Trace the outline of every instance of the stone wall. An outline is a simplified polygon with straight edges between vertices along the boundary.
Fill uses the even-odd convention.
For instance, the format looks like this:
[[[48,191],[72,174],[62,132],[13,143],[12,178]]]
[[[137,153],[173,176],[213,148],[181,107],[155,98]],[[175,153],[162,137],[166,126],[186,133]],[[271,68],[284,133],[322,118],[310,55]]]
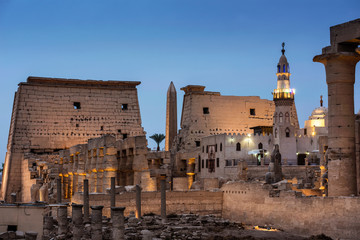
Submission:
[[[180,214],[191,213],[203,215],[209,214],[213,214],[217,216],[221,216],[222,208],[222,192],[192,191],[169,191],[166,193],[167,209],[167,214]],[[160,196],[160,192],[142,192],[142,214],[153,213],[160,215],[161,211],[160,210],[161,205]],[[135,211],[135,192],[124,192],[116,195],[116,206],[122,206],[126,207],[125,212],[125,216],[129,215],[130,211]],[[103,214],[109,216],[110,214],[110,194],[90,194],[90,205],[103,205],[104,207]],[[83,199],[83,195],[80,193],[76,193],[73,198],[72,201],[76,203],[82,203]]]
[[[185,91],[181,121],[181,129],[178,138],[180,148],[189,149],[196,147],[196,141],[201,141],[202,137],[224,133],[229,134],[243,134],[252,133],[251,127],[260,126],[272,126],[273,122],[274,102],[269,100],[261,99],[257,96],[223,96],[218,92],[210,92],[204,91],[205,86],[197,86],[189,85],[181,89]]]
[[[360,202],[360,197],[302,197],[300,193],[296,193],[292,191],[270,191],[269,186],[253,182],[234,182],[222,186],[223,196],[223,204],[222,217],[230,220],[255,225],[268,225],[272,227],[296,234],[307,236],[323,233],[333,238],[350,239],[357,239],[360,234],[359,222]]]
[[[37,238],[38,240],[42,239],[43,229],[43,217],[45,210],[45,206],[27,205],[0,205],[0,232],[6,232],[9,225],[17,226],[17,230],[23,232],[32,231],[38,233]]]

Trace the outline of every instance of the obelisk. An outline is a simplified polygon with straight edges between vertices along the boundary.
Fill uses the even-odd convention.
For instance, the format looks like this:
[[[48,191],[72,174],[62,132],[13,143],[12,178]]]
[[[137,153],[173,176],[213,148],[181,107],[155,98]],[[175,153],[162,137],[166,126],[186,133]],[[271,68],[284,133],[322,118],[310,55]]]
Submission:
[[[176,90],[174,85],[173,82],[171,82],[167,92],[167,96],[166,115],[166,130],[165,147],[165,151],[169,151],[171,147],[175,137],[177,134],[177,99]]]

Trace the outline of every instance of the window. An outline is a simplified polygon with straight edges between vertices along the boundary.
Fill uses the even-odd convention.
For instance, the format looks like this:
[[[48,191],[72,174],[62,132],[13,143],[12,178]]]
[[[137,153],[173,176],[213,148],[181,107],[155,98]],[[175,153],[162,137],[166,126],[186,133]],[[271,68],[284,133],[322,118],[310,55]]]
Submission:
[[[283,72],[286,72],[286,65],[284,63],[283,68]]]
[[[121,133],[121,129],[116,130],[119,132],[117,133]]]
[[[304,129],[304,135],[307,135],[307,129]]]
[[[204,146],[202,146],[202,151],[204,154]]]
[[[103,125],[102,127],[101,125],[100,130],[103,131],[104,129]]]
[[[275,112],[274,117],[274,123],[277,123],[277,119],[278,115],[277,112]]]
[[[285,122],[290,122],[290,119],[289,114],[287,111],[285,114]]]
[[[287,68],[287,70],[290,74],[290,68],[288,63]]]
[[[231,160],[225,160],[225,166],[232,166],[233,161]]]
[[[75,102],[74,101],[73,106],[75,110],[81,109],[81,105],[80,102]]]
[[[201,158],[199,154],[198,159],[198,172],[201,172]]]
[[[222,143],[220,143],[220,151],[222,151]]]
[[[203,169],[204,167],[204,159],[202,159],[202,165],[201,163]]]
[[[278,72],[279,74],[280,72],[280,65],[277,66]]]
[[[238,142],[236,145],[236,151],[241,151],[241,144]]]
[[[238,159],[233,159],[233,166],[237,166],[239,161]]]
[[[126,139],[128,135],[129,134],[123,134],[123,139]]]
[[[209,162],[209,172],[215,172],[215,159],[210,159]]]
[[[206,153],[208,153],[209,148],[207,144],[206,149]]]
[[[208,168],[208,159],[206,159],[206,168]]]
[[[219,158],[217,158],[216,161],[216,167],[219,167]]]
[[[217,143],[215,146],[215,152],[217,152]]]
[[[76,124],[76,128],[80,127],[79,126],[79,124]]]
[[[208,107],[204,107],[203,110],[203,114],[209,114],[209,108]]]
[[[124,110],[128,110],[128,104],[122,104],[121,109]]]
[[[260,142],[258,145],[258,149],[263,149],[263,144]]]
[[[280,112],[279,117],[279,122],[282,123],[283,121],[283,114],[284,113]]]
[[[250,110],[250,115],[254,116],[255,114],[255,110],[256,109],[252,108]]]
[[[277,138],[278,133],[278,129],[276,128],[274,132],[275,138]]]
[[[290,136],[290,129],[288,128],[286,128],[285,133],[286,133],[286,137],[289,138]]]
[[[195,141],[196,147],[200,147],[200,141]]]

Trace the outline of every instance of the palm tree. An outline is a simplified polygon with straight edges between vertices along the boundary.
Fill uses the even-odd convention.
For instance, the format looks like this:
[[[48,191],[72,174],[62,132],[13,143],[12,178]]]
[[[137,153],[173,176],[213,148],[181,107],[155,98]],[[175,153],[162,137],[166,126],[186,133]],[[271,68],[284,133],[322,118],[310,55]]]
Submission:
[[[157,144],[157,151],[161,150],[160,149],[160,146],[159,146],[161,142],[165,139],[165,135],[163,134],[154,134],[151,136],[149,137],[154,140]]]

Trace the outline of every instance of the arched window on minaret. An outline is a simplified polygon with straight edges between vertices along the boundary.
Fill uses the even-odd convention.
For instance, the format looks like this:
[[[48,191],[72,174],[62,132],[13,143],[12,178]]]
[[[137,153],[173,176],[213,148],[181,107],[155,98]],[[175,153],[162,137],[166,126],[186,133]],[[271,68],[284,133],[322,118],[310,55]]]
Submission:
[[[236,145],[236,151],[241,151],[241,144],[238,142]]]
[[[277,123],[277,119],[278,115],[277,112],[275,112],[274,117],[274,123]]]
[[[286,112],[285,115],[285,121],[286,123],[290,122],[290,117],[288,112]]]
[[[285,130],[286,137],[289,138],[290,136],[290,130],[291,129],[287,128]]]
[[[285,74],[286,70],[286,65],[284,63],[283,67],[283,71]]]
[[[280,112],[279,117],[279,123],[282,123],[283,121],[283,114],[284,113]]]
[[[290,73],[290,67],[288,63],[287,66],[287,72]]]
[[[274,135],[275,133],[275,138],[277,138],[278,133],[278,129],[276,128],[274,132],[275,132]]]
[[[280,65],[277,66],[278,70],[278,73],[280,73],[280,67],[281,69]]]
[[[258,149],[263,149],[263,144],[260,142],[258,145]]]

